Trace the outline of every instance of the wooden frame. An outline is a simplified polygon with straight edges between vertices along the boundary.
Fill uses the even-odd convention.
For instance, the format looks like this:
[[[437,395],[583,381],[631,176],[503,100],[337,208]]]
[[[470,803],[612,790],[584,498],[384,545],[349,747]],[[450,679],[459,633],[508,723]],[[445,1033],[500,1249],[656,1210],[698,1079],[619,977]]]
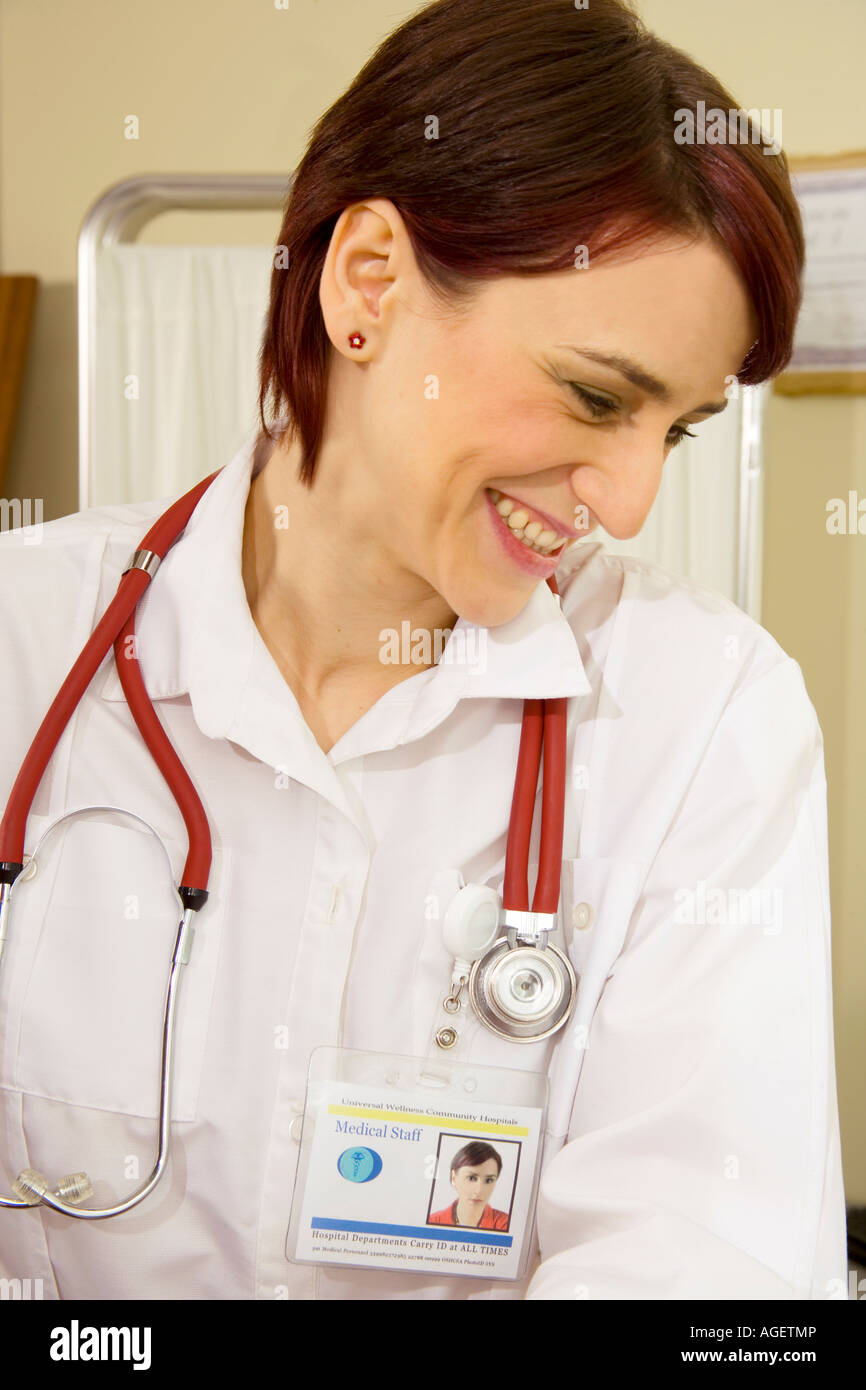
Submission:
[[[866,370],[849,371],[842,369],[827,370],[811,369],[803,371],[785,371],[773,381],[773,389],[776,394],[794,396],[809,394],[858,394],[866,392]],[[826,156],[789,157],[789,167],[793,174],[828,170],[863,169],[866,173],[866,149]]]
[[[37,290],[37,277],[30,275],[4,275],[0,276],[0,492],[3,488],[23,381]]]

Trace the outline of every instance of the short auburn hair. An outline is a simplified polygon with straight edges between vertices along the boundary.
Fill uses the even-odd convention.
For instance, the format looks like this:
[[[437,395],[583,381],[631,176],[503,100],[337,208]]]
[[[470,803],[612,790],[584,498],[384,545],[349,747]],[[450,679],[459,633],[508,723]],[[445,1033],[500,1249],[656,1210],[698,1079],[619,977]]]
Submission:
[[[287,249],[288,264],[276,256],[259,359],[259,415],[264,436],[283,415],[303,444],[300,479],[311,486],[323,434],[330,344],[319,304],[319,282],[334,227],[345,207],[378,196],[392,201],[405,223],[422,276],[437,304],[456,310],[470,301],[480,281],[507,275],[543,274],[572,268],[577,244],[589,247],[592,262],[650,244],[667,232],[713,236],[739,270],[757,319],[757,337],[737,376],[743,385],[760,383],[779,373],[790,359],[802,291],[804,233],[784,154],[766,153],[758,143],[675,143],[675,112],[740,108],[716,78],[682,52],[648,32],[626,0],[594,0],[581,10],[570,0],[434,0],[385,38],[343,95],[319,119],[291,182],[277,244]]]
[[[497,1164],[497,1177],[502,1171],[502,1158],[492,1145],[484,1141],[470,1141],[454,1155],[448,1170],[452,1174],[464,1166],[479,1166],[490,1159],[494,1159]]]

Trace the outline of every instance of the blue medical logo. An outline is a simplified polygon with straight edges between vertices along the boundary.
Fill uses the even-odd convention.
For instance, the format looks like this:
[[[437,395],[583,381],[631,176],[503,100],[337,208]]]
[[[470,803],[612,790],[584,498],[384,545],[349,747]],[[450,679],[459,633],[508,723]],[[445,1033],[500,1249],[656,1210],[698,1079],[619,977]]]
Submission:
[[[365,1147],[356,1147],[345,1150],[340,1156],[337,1164],[338,1170],[342,1177],[352,1182],[364,1183],[375,1179],[382,1170],[382,1159],[376,1151]]]

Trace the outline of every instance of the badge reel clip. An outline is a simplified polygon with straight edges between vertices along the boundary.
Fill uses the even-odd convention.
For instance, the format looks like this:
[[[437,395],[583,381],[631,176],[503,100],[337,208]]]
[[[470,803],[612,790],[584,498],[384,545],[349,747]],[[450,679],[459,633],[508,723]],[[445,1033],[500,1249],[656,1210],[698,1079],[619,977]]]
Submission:
[[[533,1043],[548,1037],[564,1026],[574,1009],[577,988],[575,972],[566,956],[547,939],[557,924],[556,914],[502,909],[499,894],[490,887],[472,884],[461,887],[452,899],[443,919],[443,942],[454,959],[451,996],[441,1005],[447,1013],[459,1011],[461,990],[467,986],[470,1004],[482,1024],[497,1036],[512,1041]],[[439,1047],[454,1046],[447,1038],[448,1028],[440,1028],[435,1036]],[[499,935],[501,924],[506,928],[504,937]]]

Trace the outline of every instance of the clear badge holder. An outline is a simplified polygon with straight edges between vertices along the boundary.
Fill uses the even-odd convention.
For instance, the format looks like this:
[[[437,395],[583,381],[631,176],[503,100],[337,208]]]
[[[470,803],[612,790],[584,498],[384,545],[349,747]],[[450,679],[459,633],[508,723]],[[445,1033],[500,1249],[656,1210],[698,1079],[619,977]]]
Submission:
[[[524,1278],[530,1258],[548,1086],[545,1074],[476,1065],[448,1053],[434,1042],[426,1059],[327,1047],[313,1050],[310,1060],[303,1130],[286,1247],[287,1258],[298,1263],[509,1280]]]

